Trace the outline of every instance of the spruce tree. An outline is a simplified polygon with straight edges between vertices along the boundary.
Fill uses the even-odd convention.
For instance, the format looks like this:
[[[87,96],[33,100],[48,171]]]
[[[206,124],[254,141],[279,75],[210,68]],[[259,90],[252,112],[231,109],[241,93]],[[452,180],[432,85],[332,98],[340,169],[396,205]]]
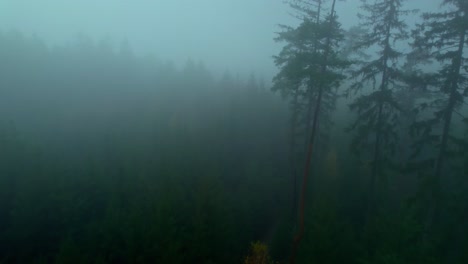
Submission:
[[[399,60],[404,54],[396,49],[398,42],[408,38],[407,26],[401,17],[411,12],[402,9],[402,0],[362,0],[362,8],[366,15],[359,15],[361,22],[361,27],[365,32],[356,43],[355,50],[375,50],[375,54],[357,61],[359,66],[353,73],[353,77],[357,79],[351,86],[348,92],[353,92],[360,95],[350,105],[350,109],[356,113],[357,117],[350,127],[350,130],[355,132],[351,147],[361,158],[370,160],[371,170],[368,194],[367,220],[373,214],[376,207],[377,197],[376,188],[379,178],[383,177],[388,170],[395,167],[394,156],[398,142],[398,121],[402,110],[395,98],[394,92],[402,85],[402,72],[399,66]]]
[[[274,85],[271,90],[281,93],[283,97],[287,98],[290,102],[291,119],[290,120],[290,147],[289,154],[292,177],[292,217],[294,221],[297,211],[297,196],[298,198],[297,182],[299,162],[304,153],[302,147],[306,141],[303,137],[309,126],[313,100],[310,75],[311,67],[309,64],[318,44],[316,36],[318,30],[311,30],[311,26],[317,28],[320,21],[320,13],[322,0],[315,0],[311,2],[299,1],[291,1],[290,6],[298,13],[297,18],[301,20],[300,25],[296,28],[284,25],[280,26],[282,30],[275,40],[278,42],[285,42],[287,43],[280,53],[274,57],[276,65],[280,67],[280,71],[273,79]]]
[[[460,112],[466,102],[468,94],[468,70],[466,52],[468,45],[468,2],[464,0],[443,0],[440,12],[428,13],[423,14],[423,21],[413,33],[415,39],[413,44],[414,52],[420,60],[426,63],[430,62],[439,64],[438,71],[429,75],[433,80],[431,90],[439,95],[432,100],[421,103],[417,110],[424,113],[428,110],[434,111],[430,117],[418,120],[413,126],[413,132],[416,137],[415,153],[422,154],[425,149],[434,149],[434,152],[426,152],[434,155],[419,155],[419,168],[426,169],[427,181],[429,187],[426,226],[427,230],[432,229],[440,218],[443,193],[443,182],[450,182],[457,172],[452,165],[459,161],[464,151],[459,149],[465,144],[461,135],[455,129],[456,125],[461,125],[466,115]],[[427,172],[428,167],[434,171]]]
[[[342,59],[338,50],[343,37],[342,31],[335,15],[335,8],[336,0],[332,0],[330,13],[322,19],[319,14],[322,9],[322,1],[317,1],[317,12],[304,12],[308,14],[314,14],[314,17],[304,16],[300,25],[296,28],[289,28],[284,32],[280,33],[278,40],[282,40],[288,43],[275,59],[280,71],[275,79],[276,83],[295,83],[287,90],[297,92],[302,91],[302,95],[306,104],[305,120],[308,138],[301,194],[299,217],[299,229],[294,239],[290,262],[294,263],[297,250],[304,232],[305,195],[313,154],[316,149],[315,144],[319,135],[319,123],[326,124],[330,112],[334,107],[334,101],[336,97],[336,89],[344,78],[342,71],[348,66],[348,62]],[[309,117],[311,122],[309,130],[308,128]]]

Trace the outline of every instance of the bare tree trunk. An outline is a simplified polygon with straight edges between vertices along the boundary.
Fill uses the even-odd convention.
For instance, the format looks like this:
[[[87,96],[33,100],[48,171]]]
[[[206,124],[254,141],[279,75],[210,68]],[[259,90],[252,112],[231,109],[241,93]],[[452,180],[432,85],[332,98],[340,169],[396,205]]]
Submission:
[[[297,175],[296,148],[296,136],[297,116],[297,112],[296,108],[298,103],[298,91],[295,92],[293,99],[292,106],[293,110],[291,123],[290,153],[290,162],[292,177],[292,214],[291,216],[293,221],[295,220],[297,213]]]

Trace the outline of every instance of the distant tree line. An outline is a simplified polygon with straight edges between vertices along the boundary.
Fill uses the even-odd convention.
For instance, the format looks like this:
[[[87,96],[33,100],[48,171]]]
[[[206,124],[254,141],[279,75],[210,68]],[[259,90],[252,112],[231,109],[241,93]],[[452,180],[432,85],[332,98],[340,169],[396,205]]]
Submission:
[[[189,60],[182,69],[150,57],[137,57],[126,44],[115,50],[110,42],[94,42],[84,36],[66,46],[48,47],[40,39],[15,32],[4,33],[0,35],[0,181],[0,263],[241,263],[248,252],[250,243],[259,240],[280,244],[277,230],[283,229],[279,220],[287,208],[282,188],[287,167],[282,160],[287,144],[282,140],[286,134],[287,110],[278,97],[271,94],[257,77],[237,78],[227,72],[217,79],[202,64]]]

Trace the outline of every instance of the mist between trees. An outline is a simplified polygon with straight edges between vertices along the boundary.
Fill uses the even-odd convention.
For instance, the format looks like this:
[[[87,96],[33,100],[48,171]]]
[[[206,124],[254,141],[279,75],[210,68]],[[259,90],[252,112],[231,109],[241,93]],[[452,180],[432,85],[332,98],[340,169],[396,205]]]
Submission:
[[[343,29],[338,11],[341,0],[290,1],[285,7],[297,18],[297,26],[281,25],[276,39],[284,48],[272,58],[279,70],[271,82],[253,73],[247,76],[228,71],[220,75],[211,73],[201,61],[188,60],[182,68],[153,56],[136,56],[126,41],[120,45],[81,37],[66,45],[48,46],[39,38],[13,31],[0,33],[0,263],[354,263],[468,263],[468,50],[468,2],[461,0],[445,0],[433,14],[407,10],[404,0],[361,1],[359,26]],[[417,16],[419,20],[406,19]]]

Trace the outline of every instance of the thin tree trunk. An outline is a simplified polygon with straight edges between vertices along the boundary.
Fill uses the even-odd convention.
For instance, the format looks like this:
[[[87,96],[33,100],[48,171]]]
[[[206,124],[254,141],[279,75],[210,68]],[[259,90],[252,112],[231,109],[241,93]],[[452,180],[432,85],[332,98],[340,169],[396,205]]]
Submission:
[[[377,176],[380,172],[381,150],[381,144],[383,113],[384,103],[381,101],[378,102],[379,105],[377,117],[376,138],[375,146],[374,147],[373,160],[369,190],[368,205],[367,212],[366,221],[368,221],[374,213],[377,204],[376,197],[377,197],[376,192]],[[388,24],[386,29],[385,46],[384,45],[383,64],[381,84],[379,88],[381,93],[387,89],[388,77],[387,70],[388,72],[388,54],[390,47],[391,24]],[[395,12],[394,7],[389,12]]]
[[[323,91],[323,83],[322,80],[319,84],[319,90],[318,95],[317,102],[314,113],[312,128],[310,139],[308,146],[307,156],[305,164],[304,171],[301,193],[299,217],[299,229],[297,234],[294,239],[292,247],[292,251],[290,259],[290,263],[294,264],[296,259],[297,250],[304,233],[305,200],[309,172],[311,165],[311,161],[314,148],[314,140],[318,131],[317,132],[319,114],[320,110]],[[336,0],[333,1],[330,17],[329,28],[326,44],[324,56],[324,60],[321,71],[322,75],[326,73],[328,60],[328,56],[330,51],[331,34],[330,33],[332,29]]]
[[[305,131],[307,136],[310,132],[310,131],[312,123],[312,113],[314,97],[313,96],[312,89],[313,85],[311,80],[310,82],[308,92],[309,92],[308,97],[308,106],[306,118],[306,129]],[[318,3],[317,15],[316,22],[317,26],[320,22],[321,8],[322,2],[323,1],[319,0]],[[318,43],[317,39],[315,39],[314,44],[314,51],[312,52],[316,53],[317,49]],[[310,142],[306,141],[306,146],[308,146]]]
[[[449,101],[446,112],[446,116],[443,128],[442,136],[441,145],[436,162],[435,172],[432,184],[432,196],[434,200],[433,211],[432,215],[430,220],[428,221],[432,223],[437,220],[440,213],[440,205],[441,185],[440,180],[443,169],[444,162],[448,144],[448,140],[453,112],[456,104],[456,100],[458,84],[460,73],[461,64],[465,42],[466,34],[465,30],[461,30],[458,48],[457,55],[454,59],[453,64],[453,68]]]
[[[376,200],[376,186],[377,176],[379,169],[380,157],[381,127],[383,107],[383,103],[380,101],[378,110],[377,123],[376,140],[374,148],[374,157],[369,188],[368,206],[367,215],[367,221],[373,214],[377,203]]]
[[[311,134],[310,141],[308,145],[308,149],[304,171],[301,194],[299,213],[299,229],[297,234],[294,239],[293,243],[293,247],[290,262],[292,264],[294,264],[297,251],[299,244],[303,236],[304,230],[304,225],[305,203],[305,197],[307,186],[308,178],[314,146],[314,141],[316,134],[316,130],[318,123],[318,115],[320,111],[320,107],[322,95],[322,90],[323,89],[319,88],[319,93],[317,101],[317,104],[315,108]]]
[[[297,116],[297,112],[296,108],[298,103],[298,90],[294,95],[292,104],[292,108],[293,113],[291,122],[290,154],[290,162],[292,177],[292,212],[291,216],[293,221],[295,220],[297,213],[297,174],[296,151],[296,134]]]

